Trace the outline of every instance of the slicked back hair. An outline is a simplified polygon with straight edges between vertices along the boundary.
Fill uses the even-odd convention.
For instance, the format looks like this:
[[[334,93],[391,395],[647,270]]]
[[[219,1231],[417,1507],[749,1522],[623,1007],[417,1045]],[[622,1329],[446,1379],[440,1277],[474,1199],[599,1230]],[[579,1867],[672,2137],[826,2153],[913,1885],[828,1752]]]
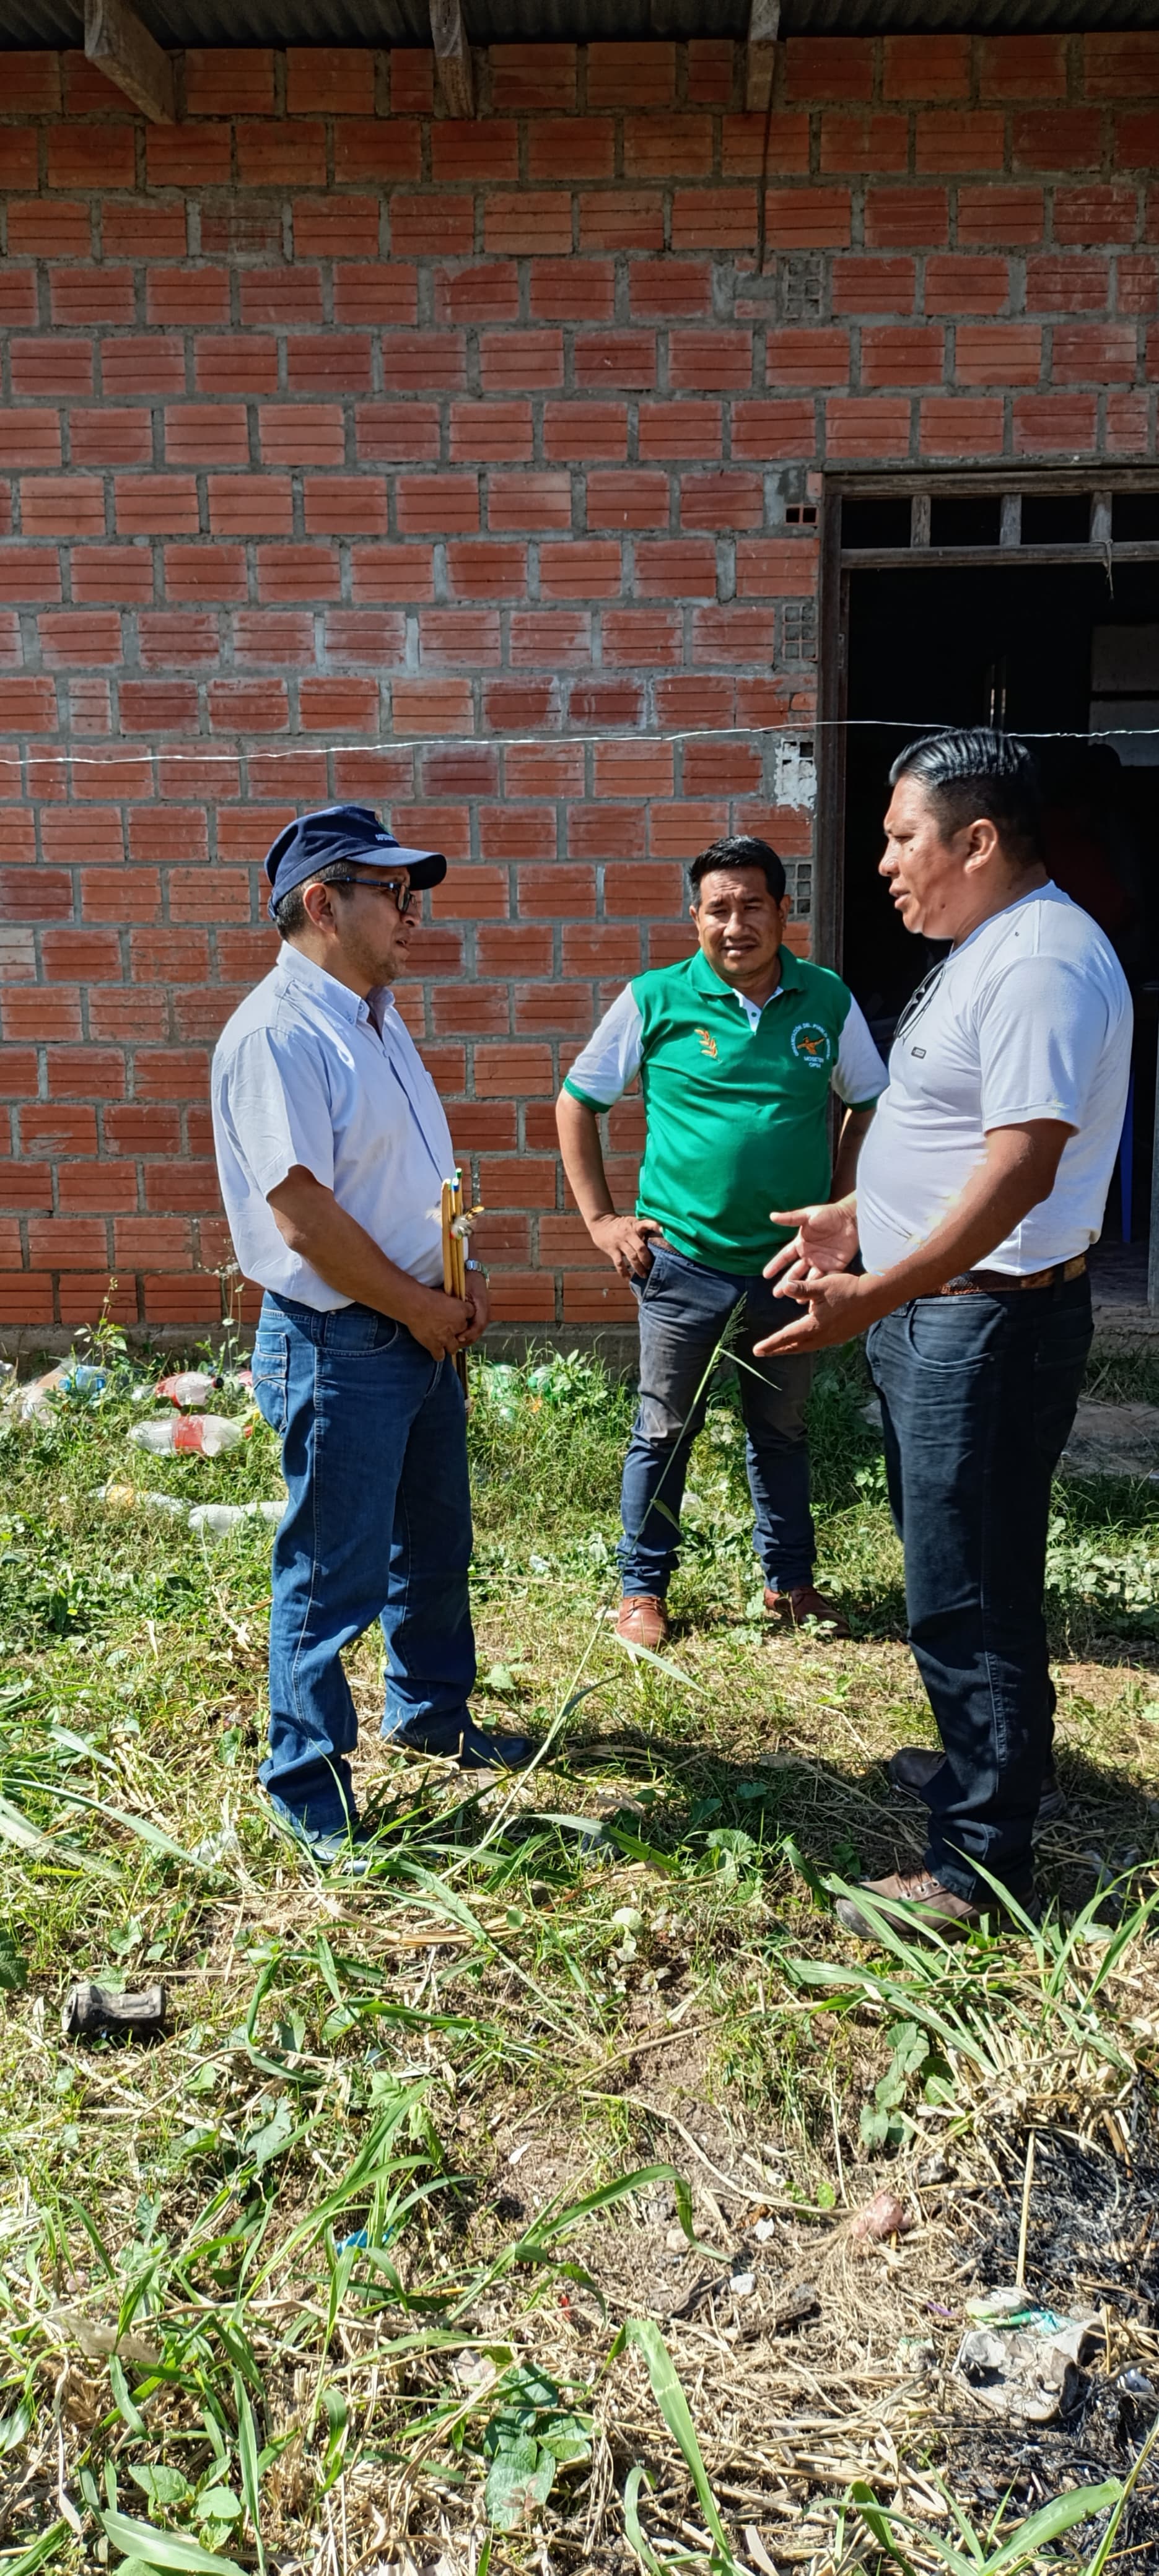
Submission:
[[[707,874],[717,871],[744,869],[758,870],[763,874],[770,894],[779,902],[786,892],[786,876],[782,861],[770,844],[753,835],[727,835],[717,840],[695,858],[688,869],[693,902],[698,904],[701,882]]]
[[[895,760],[889,773],[891,788],[903,777],[913,777],[923,786],[945,839],[980,819],[989,819],[999,832],[1004,854],[1013,865],[1029,869],[1043,861],[1039,785],[1034,759],[1027,745],[1017,738],[982,727],[944,732],[912,742]]]

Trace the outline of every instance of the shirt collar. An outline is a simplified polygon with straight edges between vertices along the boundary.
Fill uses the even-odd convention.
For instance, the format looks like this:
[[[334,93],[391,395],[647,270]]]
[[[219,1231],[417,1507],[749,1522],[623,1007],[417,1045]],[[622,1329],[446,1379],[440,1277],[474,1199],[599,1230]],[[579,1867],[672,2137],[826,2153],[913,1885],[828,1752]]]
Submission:
[[[691,980],[698,991],[710,996],[726,996],[735,1001],[741,998],[736,989],[717,975],[702,950],[698,948],[693,957],[691,967]],[[801,990],[805,984],[798,961],[786,942],[780,952],[780,991]]]
[[[381,1028],[386,1014],[394,1005],[393,991],[387,986],[375,988],[365,1000],[302,952],[284,942],[277,958],[276,972],[282,985],[290,987],[296,985],[310,994],[334,1017],[349,1024],[369,1021]]]

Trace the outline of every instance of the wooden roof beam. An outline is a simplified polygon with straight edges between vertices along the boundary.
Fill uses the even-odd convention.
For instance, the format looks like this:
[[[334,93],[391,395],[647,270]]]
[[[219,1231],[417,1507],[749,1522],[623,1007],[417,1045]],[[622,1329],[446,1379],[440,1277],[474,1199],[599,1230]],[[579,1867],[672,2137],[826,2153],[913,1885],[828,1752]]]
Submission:
[[[84,0],[85,56],[152,122],[177,121],[173,64],[128,4],[128,0]]]
[[[780,0],[751,0],[751,6],[746,48],[745,83],[745,107],[751,112],[765,112],[771,101],[775,60],[775,48],[779,30]]]
[[[448,114],[455,117],[468,118],[475,115],[475,89],[472,59],[463,21],[460,0],[429,0],[430,24],[435,55],[438,88],[442,103]]]

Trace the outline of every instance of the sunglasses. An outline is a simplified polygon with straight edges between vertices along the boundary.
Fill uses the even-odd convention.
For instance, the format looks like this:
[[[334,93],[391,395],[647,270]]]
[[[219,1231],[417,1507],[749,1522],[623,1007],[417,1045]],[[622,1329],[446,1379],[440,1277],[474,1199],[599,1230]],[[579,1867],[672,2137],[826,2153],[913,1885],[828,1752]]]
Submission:
[[[397,912],[404,917],[409,910],[416,891],[407,880],[396,878],[371,878],[360,874],[332,878],[327,881],[330,885],[343,888],[355,887],[373,891],[381,891],[393,896]]]

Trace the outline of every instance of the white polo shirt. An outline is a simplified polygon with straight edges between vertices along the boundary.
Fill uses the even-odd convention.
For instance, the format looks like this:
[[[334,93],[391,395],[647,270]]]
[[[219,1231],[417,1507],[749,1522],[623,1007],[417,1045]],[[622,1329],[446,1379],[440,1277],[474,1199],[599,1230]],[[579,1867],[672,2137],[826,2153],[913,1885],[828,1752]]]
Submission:
[[[268,1204],[268,1193],[301,1165],[358,1221],[390,1260],[426,1285],[442,1285],[441,1183],[453,1176],[454,1158],[449,1128],[434,1086],[385,986],[362,999],[291,945],[283,945],[274,968],[232,1015],[219,1040],[212,1066],[212,1107],[219,1180],[237,1258],[243,1274],[276,1293],[324,1312],[351,1304],[285,1243]]]
[[[1132,1008],[1128,986],[1112,947],[1094,921],[1051,882],[986,921],[948,955],[927,994],[903,1013],[889,1058],[889,1078],[861,1152],[856,1189],[860,1246],[867,1271],[881,1272],[921,1246],[951,1214],[966,1184],[983,1160],[988,1132],[1037,1120],[1060,1120],[1074,1129],[1063,1150],[1053,1190],[979,1265],[1018,1277],[1084,1253],[1098,1238],[1123,1121],[1130,1067]]]

